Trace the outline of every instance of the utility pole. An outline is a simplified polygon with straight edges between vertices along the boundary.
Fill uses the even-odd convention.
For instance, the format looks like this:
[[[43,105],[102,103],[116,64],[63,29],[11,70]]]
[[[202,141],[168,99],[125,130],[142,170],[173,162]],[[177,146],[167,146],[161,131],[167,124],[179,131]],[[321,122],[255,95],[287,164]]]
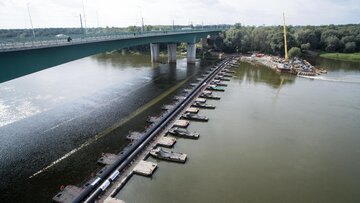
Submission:
[[[174,32],[175,28],[174,19],[173,21],[172,19],[172,29]]]
[[[144,32],[144,27],[145,29],[144,25],[144,21],[143,17],[141,17],[141,21],[142,25],[141,23],[142,28],[142,32]]]
[[[32,30],[33,37],[35,40],[36,35],[35,37],[35,33],[34,30],[31,16],[30,11],[30,10],[29,6],[30,2],[27,3],[27,8],[30,22]]]
[[[87,28],[86,21],[85,10],[84,5],[84,1],[82,0],[83,13],[84,19],[85,35],[87,34]]]

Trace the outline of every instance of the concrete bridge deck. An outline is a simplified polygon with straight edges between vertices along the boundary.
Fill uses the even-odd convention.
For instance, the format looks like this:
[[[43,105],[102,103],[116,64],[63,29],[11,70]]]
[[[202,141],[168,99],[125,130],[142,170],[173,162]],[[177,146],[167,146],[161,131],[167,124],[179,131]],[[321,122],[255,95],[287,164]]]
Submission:
[[[67,46],[79,44],[84,44],[88,43],[108,41],[125,39],[129,39],[147,37],[157,36],[172,35],[192,33],[199,33],[206,32],[221,31],[221,29],[195,29],[191,30],[185,30],[163,31],[158,31],[142,32],[138,33],[134,32],[125,33],[113,35],[95,36],[80,36],[74,37],[70,36],[72,39],[69,43],[66,38],[40,38],[30,39],[22,41],[14,41],[0,42],[0,52],[4,52],[19,51],[29,49],[35,49],[52,47],[63,46]]]
[[[164,43],[168,44],[168,48],[169,62],[176,62],[176,43],[183,42],[188,43],[188,57],[191,62],[194,62],[196,51],[194,44],[201,39],[205,38],[209,35],[217,35],[221,30],[219,29],[203,29],[199,30],[191,30],[169,31],[158,32],[136,33],[132,33],[124,35],[83,38],[76,38],[69,42],[65,39],[61,40],[36,41],[5,43],[1,43],[0,54],[0,83],[4,82],[29,74],[74,60],[100,53],[146,44],[153,44],[152,54],[156,56],[158,51],[157,44]],[[155,59],[156,57],[151,57]]]

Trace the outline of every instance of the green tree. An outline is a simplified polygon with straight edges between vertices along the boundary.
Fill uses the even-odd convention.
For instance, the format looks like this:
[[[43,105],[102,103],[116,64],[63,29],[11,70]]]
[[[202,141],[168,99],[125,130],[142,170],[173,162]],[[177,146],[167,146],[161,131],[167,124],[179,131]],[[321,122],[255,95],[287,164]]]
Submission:
[[[311,48],[317,48],[319,44],[319,40],[316,35],[314,31],[312,30],[299,30],[301,31],[297,32],[297,40],[299,44],[305,44],[309,43]]]
[[[224,43],[228,50],[232,52],[238,52],[240,47],[241,47],[241,41],[243,37],[243,36],[240,29],[233,28],[228,30],[227,29],[225,36]]]
[[[271,52],[270,39],[268,38],[272,37],[270,35],[270,30],[268,27],[260,26],[262,27],[257,27],[252,30],[251,35],[251,39],[250,37],[251,43],[251,47],[250,49],[254,51],[259,51],[265,53],[269,53]]]
[[[340,35],[340,31],[336,30],[326,29],[321,33],[321,41],[322,43],[326,43],[326,40],[330,37],[334,37],[334,36],[338,38],[340,38],[341,34]]]
[[[240,29],[241,27],[241,23],[237,23],[235,24],[234,25],[235,30],[236,29]]]
[[[347,53],[351,53],[356,51],[356,43],[354,42],[347,42],[345,45],[345,47],[343,51],[343,52]]]
[[[305,43],[307,44],[301,44],[301,50],[310,50],[311,48],[311,47],[310,43]]]
[[[222,37],[216,37],[213,44],[217,50],[220,50],[224,49],[224,42]]]
[[[338,37],[334,36],[328,36],[330,37],[326,38],[324,42],[325,42],[325,51],[331,52],[335,52],[335,51],[339,50],[340,46],[340,41]]]
[[[247,52],[251,50],[251,42],[250,35],[246,34],[243,37],[242,41],[241,39],[241,45],[240,49],[242,53],[243,53]]]
[[[283,32],[277,32],[271,37],[270,44],[271,48],[273,52],[279,54],[283,55],[284,53],[284,48],[285,50],[284,43],[284,36]],[[287,34],[287,41],[288,47],[291,47],[296,46],[296,42],[295,39],[292,34],[288,33]]]
[[[341,38],[341,42],[345,44],[349,42],[354,42],[355,41],[355,37],[351,35],[349,36],[345,36]]]
[[[301,55],[301,51],[300,48],[296,47],[292,47],[289,51],[288,54],[290,58],[292,58],[297,57]]]

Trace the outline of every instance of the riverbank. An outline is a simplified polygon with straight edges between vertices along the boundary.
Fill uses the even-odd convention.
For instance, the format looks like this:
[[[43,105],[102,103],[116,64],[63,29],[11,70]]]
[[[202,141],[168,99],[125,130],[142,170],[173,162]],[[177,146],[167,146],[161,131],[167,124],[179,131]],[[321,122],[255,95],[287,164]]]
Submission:
[[[320,54],[320,57],[331,59],[341,60],[348,61],[353,61],[357,62],[360,61],[360,52],[356,53],[326,53]]]

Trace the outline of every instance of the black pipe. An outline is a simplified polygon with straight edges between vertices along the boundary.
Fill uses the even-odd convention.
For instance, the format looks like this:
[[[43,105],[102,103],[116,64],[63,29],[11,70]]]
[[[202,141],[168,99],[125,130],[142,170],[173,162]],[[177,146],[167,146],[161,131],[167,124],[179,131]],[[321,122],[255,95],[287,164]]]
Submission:
[[[112,181],[116,179],[119,174],[131,161],[134,156],[163,128],[176,114],[180,112],[185,105],[189,103],[202,86],[206,85],[208,81],[218,73],[224,64],[225,64],[231,59],[227,59],[220,63],[215,71],[214,71],[205,78],[202,83],[198,84],[194,90],[189,93],[183,101],[176,105],[176,107],[169,112],[165,114],[161,120],[156,124],[149,129],[146,134],[139,139],[134,142],[130,144],[129,150],[128,150],[112,164],[108,167],[89,185],[71,202],[73,203],[79,203],[83,201],[87,197],[90,195],[90,197],[84,201],[87,202],[94,202],[97,196],[109,186]],[[99,184],[105,177],[109,176],[91,195],[90,194]]]

